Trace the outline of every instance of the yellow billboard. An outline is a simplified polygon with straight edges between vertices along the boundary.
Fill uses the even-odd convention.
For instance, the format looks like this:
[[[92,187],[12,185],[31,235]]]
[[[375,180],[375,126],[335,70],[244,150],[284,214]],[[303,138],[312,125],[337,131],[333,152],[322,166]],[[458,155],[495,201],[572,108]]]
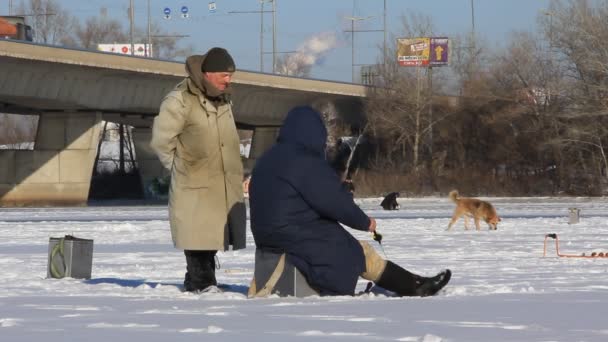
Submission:
[[[421,37],[419,38],[401,38],[397,39],[397,59],[400,66],[441,66],[448,65],[449,51],[449,39],[446,37]]]

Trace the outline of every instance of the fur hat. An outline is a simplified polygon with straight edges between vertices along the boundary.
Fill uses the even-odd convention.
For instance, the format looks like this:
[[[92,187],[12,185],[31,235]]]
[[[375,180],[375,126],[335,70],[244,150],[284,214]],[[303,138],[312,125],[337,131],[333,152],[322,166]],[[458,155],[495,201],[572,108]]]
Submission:
[[[202,62],[201,69],[202,72],[235,72],[235,64],[233,59],[230,55],[227,50],[219,47],[214,47],[207,52],[204,61]]]

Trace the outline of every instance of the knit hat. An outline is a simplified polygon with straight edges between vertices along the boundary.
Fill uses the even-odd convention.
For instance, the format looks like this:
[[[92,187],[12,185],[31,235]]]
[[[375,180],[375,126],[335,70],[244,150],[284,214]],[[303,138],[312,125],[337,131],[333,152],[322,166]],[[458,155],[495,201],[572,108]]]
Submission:
[[[203,72],[235,72],[235,65],[234,61],[226,49],[215,47],[208,51],[203,62],[202,61],[201,70]]]

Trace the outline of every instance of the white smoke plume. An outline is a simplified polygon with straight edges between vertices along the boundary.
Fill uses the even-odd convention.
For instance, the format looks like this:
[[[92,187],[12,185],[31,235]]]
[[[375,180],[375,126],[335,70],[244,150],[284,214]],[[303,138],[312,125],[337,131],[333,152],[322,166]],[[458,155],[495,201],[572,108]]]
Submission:
[[[322,63],[323,59],[330,50],[334,49],[337,45],[338,41],[335,32],[323,32],[309,38],[302,44],[298,47],[295,53],[289,54],[281,57],[277,60],[276,71],[278,74],[304,77],[309,77],[312,66]]]

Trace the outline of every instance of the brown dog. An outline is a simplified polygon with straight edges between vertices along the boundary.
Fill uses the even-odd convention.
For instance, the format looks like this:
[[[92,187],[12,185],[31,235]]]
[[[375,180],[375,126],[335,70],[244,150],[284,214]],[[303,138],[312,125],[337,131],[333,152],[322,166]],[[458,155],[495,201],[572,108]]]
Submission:
[[[497,225],[501,220],[498,216],[494,207],[488,202],[473,198],[463,198],[459,197],[458,191],[454,190],[449,193],[449,198],[457,204],[447,230],[450,230],[453,224],[462,216],[464,215],[465,227],[468,231],[468,216],[472,216],[475,222],[476,229],[480,231],[480,220],[482,219],[489,225],[489,229],[493,230],[497,230]]]

